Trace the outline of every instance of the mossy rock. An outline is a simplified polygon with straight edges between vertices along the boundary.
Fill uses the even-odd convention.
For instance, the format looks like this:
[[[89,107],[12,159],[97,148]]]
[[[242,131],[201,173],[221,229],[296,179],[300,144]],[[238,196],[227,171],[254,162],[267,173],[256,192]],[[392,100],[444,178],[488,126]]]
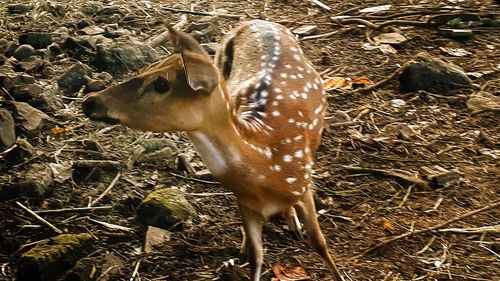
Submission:
[[[418,53],[414,60],[406,64],[399,78],[401,92],[413,92],[421,90],[427,91],[440,94],[451,94],[456,90],[471,87],[471,81],[467,76],[463,69],[458,66],[433,57],[426,53]]]
[[[143,201],[137,211],[137,214],[140,221],[148,225],[163,228],[169,228],[178,223],[187,220],[196,215],[196,211],[189,203],[184,196],[184,193],[180,190],[168,188],[155,191],[149,194]]]
[[[17,281],[34,281],[57,280],[56,276],[59,276],[74,265],[77,261],[91,251],[93,239],[90,234],[83,233],[81,234],[62,234],[43,242],[38,243],[35,247],[21,255],[18,264]]]
[[[92,63],[94,65],[101,70],[117,74],[138,70],[151,63],[157,61],[159,57],[156,51],[152,48],[140,42],[136,42],[132,39],[120,38],[119,41],[104,41],[97,45],[97,53]]]

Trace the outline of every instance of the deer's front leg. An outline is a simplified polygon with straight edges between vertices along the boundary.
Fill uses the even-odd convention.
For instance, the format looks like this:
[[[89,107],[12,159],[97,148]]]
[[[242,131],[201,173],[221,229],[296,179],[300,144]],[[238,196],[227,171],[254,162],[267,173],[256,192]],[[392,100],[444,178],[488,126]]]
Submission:
[[[248,258],[250,264],[251,270],[251,281],[259,281],[263,262],[262,230],[263,225],[265,221],[261,214],[250,209],[240,204],[239,205],[239,209],[242,217],[244,230],[246,235],[246,243]]]

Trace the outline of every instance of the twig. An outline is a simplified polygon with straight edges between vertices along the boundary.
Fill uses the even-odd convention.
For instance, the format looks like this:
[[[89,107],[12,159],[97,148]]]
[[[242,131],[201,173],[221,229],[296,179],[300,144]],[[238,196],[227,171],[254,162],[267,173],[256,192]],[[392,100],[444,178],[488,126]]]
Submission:
[[[47,221],[31,210],[20,203],[21,202],[16,201],[16,204],[33,216],[35,218],[45,225],[47,226],[56,232],[56,233],[61,234],[63,233],[63,231],[59,229],[52,224]]]
[[[419,230],[404,233],[385,240],[378,244],[369,248],[363,252],[356,256],[350,259],[357,259],[386,245],[393,242],[401,239],[418,235],[424,233],[432,232],[443,228],[450,224],[464,219],[477,214],[500,206],[500,200],[497,200],[483,207],[461,215],[434,226]]]
[[[483,233],[500,233],[500,223],[499,225],[487,226],[480,227],[474,228],[451,228],[441,229],[438,231],[443,232],[449,232],[466,234]]]
[[[337,30],[330,32],[321,34],[306,36],[300,39],[300,41],[313,40],[313,39],[324,38],[328,37],[335,34],[339,33],[342,30]]]
[[[98,207],[89,207],[69,208],[56,209],[48,210],[43,210],[35,211],[35,213],[40,214],[46,214],[59,213],[78,212],[84,212],[98,210],[108,210],[113,208],[113,206],[100,206]]]
[[[358,125],[363,124],[363,122],[361,121],[347,121],[345,122],[341,122],[329,124],[328,125],[329,128],[333,128],[344,127]],[[325,120],[328,120],[334,118],[332,117],[325,117]]]
[[[312,0],[312,4],[313,3],[328,11],[331,11],[331,7],[328,6],[322,2],[318,0]]]
[[[435,240],[437,236],[433,235],[426,245],[420,250],[415,254],[421,254],[425,252],[433,243]]]
[[[217,16],[231,18],[238,19],[243,17],[246,15],[237,14],[217,13],[212,12],[194,11],[182,9],[178,9],[169,7],[162,5],[161,7],[162,9],[176,13],[184,13],[196,15],[209,16]]]
[[[6,96],[11,100],[15,101],[15,100],[9,92],[3,87],[1,87],[3,94],[4,92]]]
[[[439,13],[432,16],[423,21],[404,20],[398,19],[390,20],[377,24],[365,19],[369,17],[360,18],[362,17],[331,17],[331,20],[341,25],[350,24],[360,24],[372,29],[378,30],[382,30],[389,26],[407,26],[430,27],[437,27],[445,24],[451,20],[455,18],[466,17],[478,17],[495,16],[497,13],[463,13]],[[405,13],[397,14],[391,18],[403,16],[423,14],[424,13],[418,13],[410,12],[406,14]],[[369,19],[384,19],[379,17],[372,17]]]
[[[398,179],[402,180],[421,187],[426,187],[428,186],[427,182],[421,179],[411,175],[406,171],[402,170],[390,169],[392,170],[376,169],[359,167],[351,166],[347,166],[341,165],[340,167],[349,171],[365,173],[369,173],[374,175],[394,177]]]
[[[229,192],[221,192],[217,193],[187,193],[187,195],[194,196],[202,197],[219,196],[224,196],[233,195],[233,193]]]
[[[190,177],[185,176],[170,172],[169,174],[176,177],[197,182],[208,184],[220,184],[219,182],[211,181],[204,180]]]
[[[344,15],[361,9],[365,7],[362,6],[360,7],[354,7],[340,12],[333,15],[332,17],[335,17]]]
[[[97,133],[98,135],[107,133],[123,125],[111,125],[99,130]]]
[[[161,45],[170,40],[170,32],[167,30],[158,35],[155,36],[149,40],[148,45],[153,48],[155,48]],[[176,30],[181,30],[188,23],[188,19],[187,15],[181,15],[180,19],[181,20],[172,27]]]
[[[138,273],[139,267],[141,263],[141,257],[137,262],[134,268],[134,270],[129,281],[134,281],[136,276]]]
[[[110,184],[96,199],[92,201],[89,207],[90,207],[93,205],[94,205],[106,195],[108,194],[111,189],[115,186],[119,179],[121,175],[119,171],[117,174]]]
[[[400,67],[386,78],[370,86],[359,88],[350,92],[349,93],[349,94],[358,93],[365,93],[376,89],[384,85],[390,81],[398,75],[405,69],[406,65],[406,64]]]
[[[119,225],[106,222],[100,221],[87,217],[88,220],[101,225],[105,227],[113,230],[117,230],[129,232],[132,232],[133,230],[132,228]]]
[[[410,186],[409,186],[402,200],[398,206],[398,208],[400,208],[404,205],[408,198],[410,194],[413,187],[413,185],[412,185]]]

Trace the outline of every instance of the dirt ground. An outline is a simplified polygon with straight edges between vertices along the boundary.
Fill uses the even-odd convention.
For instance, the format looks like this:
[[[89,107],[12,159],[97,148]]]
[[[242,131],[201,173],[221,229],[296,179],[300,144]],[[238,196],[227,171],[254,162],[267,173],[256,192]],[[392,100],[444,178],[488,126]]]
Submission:
[[[375,83],[388,77],[418,53],[423,51],[462,67],[466,72],[487,73],[473,80],[474,88],[457,91],[448,96],[422,91],[406,93],[399,92],[397,77],[369,92],[334,89],[329,91],[327,125],[318,154],[313,178],[316,183],[316,201],[321,226],[345,280],[500,280],[500,211],[498,207],[456,221],[435,230],[396,240],[368,253],[364,253],[368,248],[397,235],[432,227],[497,201],[500,195],[499,158],[500,131],[498,110],[473,114],[467,106],[467,99],[479,90],[500,96],[500,28],[474,28],[474,37],[461,40],[445,37],[433,26],[394,25],[395,30],[408,38],[408,42],[395,47],[396,53],[384,53],[362,47],[384,31],[364,28],[361,24],[343,25],[332,22],[330,16],[347,15],[356,16],[379,23],[389,19],[421,21],[438,7],[451,6],[472,13],[500,13],[499,1],[367,1],[323,0],[332,9],[328,11],[309,1],[277,0],[255,1],[87,1],[25,1],[3,0],[0,4],[0,37],[15,42],[20,34],[29,31],[54,32],[64,26],[75,35],[78,22],[86,18],[102,28],[122,28],[132,31],[132,36],[143,42],[165,30],[166,25],[177,23],[183,13],[175,13],[162,7],[244,16],[240,18],[225,15],[208,19],[214,28],[208,35],[200,37],[203,43],[219,42],[221,36],[244,19],[259,18],[281,23],[291,29],[310,24],[319,26],[311,36],[337,31],[329,36],[301,39],[303,50],[326,81],[330,77],[352,78],[364,76]],[[96,240],[90,259],[101,262],[110,252],[119,259],[119,270],[101,280],[176,280],[241,280],[233,276],[240,272],[248,275],[249,267],[239,249],[242,237],[240,220],[233,196],[215,182],[186,174],[177,163],[177,155],[186,155],[198,170],[200,161],[184,134],[160,134],[134,131],[119,126],[107,130],[92,124],[80,111],[81,97],[65,98],[56,88],[56,79],[76,61],[64,55],[51,62],[49,75],[34,77],[66,105],[61,111],[49,114],[65,132],[55,134],[54,125],[26,137],[37,153],[19,164],[0,166],[1,180],[7,181],[28,171],[32,164],[82,160],[111,160],[120,162],[120,177],[114,187],[96,206],[110,206],[114,208],[87,213],[55,213],[42,216],[66,233],[90,233]],[[84,180],[70,179],[62,183],[52,182],[52,193],[41,198],[18,198],[0,201],[0,280],[14,280],[19,256],[38,242],[56,235],[15,204],[16,200],[33,210],[86,207],[90,199],[97,198],[116,176],[117,171],[103,171]],[[167,187],[181,187],[199,215],[171,230],[170,240],[148,254],[141,253],[147,228],[136,219],[135,211],[143,198],[152,191]],[[264,281],[274,276],[270,268],[276,264],[299,266],[308,270],[311,280],[329,280],[328,271],[318,256],[313,253],[306,239],[300,240],[287,232],[284,221],[277,219],[264,227],[265,250]],[[168,138],[179,148],[171,158],[147,161],[126,169],[127,160],[137,142],[150,138]],[[423,168],[436,166],[460,175],[444,186],[420,185],[397,176],[377,173],[372,169],[402,172],[423,179]],[[81,12],[91,4],[120,7],[121,12],[105,16]],[[10,14],[4,6],[13,3],[31,4],[34,9],[24,14]],[[392,3],[390,9],[374,16],[358,13],[359,9]],[[63,14],[43,12],[42,6],[51,4],[62,6]],[[94,221],[107,222],[131,228],[129,232],[108,228]],[[188,23],[203,21],[207,16],[189,13]],[[469,52],[464,56],[454,56],[447,52],[452,47]],[[85,147],[90,142],[99,145],[100,149],[90,150]],[[393,127],[404,128],[404,132],[388,133]],[[403,106],[394,106],[394,100],[404,100]],[[156,48],[162,56],[167,56],[166,49]],[[421,11],[413,15],[400,15],[409,11]],[[488,231],[476,228],[497,225]],[[348,167],[367,168],[354,171]],[[8,100],[3,91],[0,99]]]

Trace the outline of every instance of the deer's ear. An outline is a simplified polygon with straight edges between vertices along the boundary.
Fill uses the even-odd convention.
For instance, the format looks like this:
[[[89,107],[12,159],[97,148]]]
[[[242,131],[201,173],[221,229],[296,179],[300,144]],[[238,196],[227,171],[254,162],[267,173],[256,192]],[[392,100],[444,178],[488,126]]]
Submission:
[[[214,91],[218,84],[218,74],[209,57],[207,58],[206,56],[186,50],[182,50],[181,55],[187,81],[192,90],[197,91],[208,94]]]
[[[183,32],[179,31],[176,30],[171,27],[168,27],[170,38],[173,44],[176,53],[180,53],[184,50],[188,50],[195,53],[202,54],[208,56],[208,55],[202,46],[191,36]]]
[[[195,91],[208,94],[212,92],[218,85],[218,75],[209,55],[205,51],[203,48],[194,38],[187,34],[173,29],[174,28],[169,27],[170,37],[175,48],[175,52],[180,53],[187,81],[191,89]]]

